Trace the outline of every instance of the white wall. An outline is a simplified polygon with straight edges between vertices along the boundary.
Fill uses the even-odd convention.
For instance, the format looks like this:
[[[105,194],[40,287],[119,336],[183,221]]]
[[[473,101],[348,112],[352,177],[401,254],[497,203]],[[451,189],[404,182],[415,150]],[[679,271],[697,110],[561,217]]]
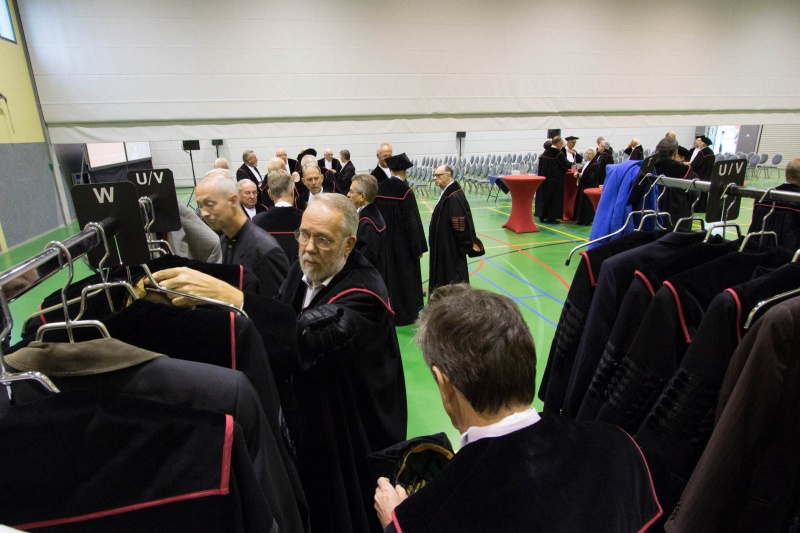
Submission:
[[[44,116],[54,143],[149,141],[164,147],[153,159],[172,166],[179,180],[191,176],[187,156],[180,151],[179,140],[224,138],[231,159],[238,161],[242,147],[256,148],[264,158],[282,145],[291,153],[303,146],[349,148],[359,169],[373,166],[374,145],[386,140],[416,156],[455,152],[455,131],[467,131],[465,148],[470,151],[539,151],[547,127],[593,138],[601,133],[622,149],[634,134],[650,147],[665,130],[720,124],[800,124],[800,31],[800,2],[789,0],[747,2],[679,0],[663,2],[505,0],[501,2],[474,0],[301,0],[286,2],[255,0],[69,0],[25,0],[20,9]],[[210,165],[205,150],[197,165]]]

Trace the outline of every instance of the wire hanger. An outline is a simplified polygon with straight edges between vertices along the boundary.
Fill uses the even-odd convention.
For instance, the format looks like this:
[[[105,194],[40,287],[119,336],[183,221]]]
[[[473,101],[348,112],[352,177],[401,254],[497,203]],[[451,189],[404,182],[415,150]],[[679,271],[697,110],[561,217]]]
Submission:
[[[741,230],[738,224],[728,222],[730,218],[730,212],[734,205],[736,200],[732,197],[728,196],[728,190],[736,184],[732,182],[726,185],[720,197],[723,201],[723,208],[722,213],[723,215],[722,224],[713,226],[716,228],[722,228],[722,238],[725,239],[726,229],[730,227],[734,228],[737,235],[737,239],[741,237]],[[708,242],[712,235],[712,231],[708,231],[704,240],[704,242]],[[731,201],[724,209],[726,201],[730,197]]]
[[[36,371],[30,371],[14,373],[8,372],[5,363],[4,356],[2,350],[2,342],[10,333],[13,327],[13,318],[6,299],[4,292],[0,286],[0,309],[3,315],[3,326],[0,332],[0,384],[5,385],[7,390],[9,401],[13,402],[11,383],[19,381],[30,380],[36,381],[49,391],[56,393],[60,392],[54,383],[43,373]]]
[[[701,195],[698,194],[695,199],[690,208],[690,213],[689,217],[685,217],[679,218],[674,227],[672,232],[678,232],[680,227],[681,223],[688,221],[699,221],[701,226],[701,230],[705,232],[705,221],[702,217],[698,217],[694,216],[695,212],[695,208],[700,199]],[[684,193],[687,194],[691,191],[694,185],[700,179],[696,178],[691,180],[689,186],[685,189]]]
[[[771,209],[762,219],[761,230],[757,232],[748,233],[742,243],[739,249],[739,252],[743,252],[748,242],[752,236],[760,236],[759,244],[763,242],[763,236],[769,235],[773,237],[775,246],[778,246],[778,236],[776,232],[772,231],[765,231],[766,223],[767,219],[772,215],[775,210],[776,203],[773,199]],[[759,202],[763,202],[770,194],[773,189],[771,186],[764,193]]]
[[[138,199],[143,218],[145,222],[144,227],[149,250],[151,254],[158,253],[162,255],[175,255],[169,243],[162,239],[154,239],[151,229],[156,220],[156,214],[154,204],[151,197],[147,196]]]
[[[643,197],[641,210],[632,211],[627,215],[626,219],[620,228],[609,234],[578,245],[571,250],[564,265],[569,266],[571,259],[575,252],[581,248],[604,241],[622,233],[635,215],[640,215],[644,216],[649,213],[655,214],[655,211],[644,208],[647,196],[649,195],[655,185],[655,180],[650,186],[647,192]],[[651,179],[655,176],[651,174],[645,174],[639,183],[640,184],[646,179]]]
[[[68,268],[68,277],[67,281],[61,290],[61,297],[65,320],[61,322],[46,324],[39,327],[36,334],[36,341],[42,341],[46,332],[49,331],[66,329],[70,343],[75,343],[73,329],[80,328],[93,327],[100,331],[104,338],[110,338],[110,335],[106,327],[102,322],[95,320],[74,321],[70,319],[66,291],[72,282],[74,275],[74,269],[73,260],[68,248],[60,242],[53,241],[48,244],[46,248],[55,248],[59,249],[66,259]]]
[[[225,308],[233,312],[250,318],[244,310],[229,303],[206,297],[193,295],[165,288],[158,283],[153,277],[149,267],[146,263],[141,266],[151,286],[145,285],[145,289],[149,292],[154,292],[183,297],[199,301],[205,303]]]

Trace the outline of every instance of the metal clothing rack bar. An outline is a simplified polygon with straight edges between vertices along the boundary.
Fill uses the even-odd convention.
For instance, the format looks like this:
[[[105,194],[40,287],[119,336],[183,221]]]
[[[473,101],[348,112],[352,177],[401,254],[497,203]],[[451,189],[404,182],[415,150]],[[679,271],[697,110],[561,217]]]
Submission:
[[[0,274],[0,287],[6,300],[10,302],[30,289],[59,271],[66,265],[67,259],[59,249],[55,248],[48,249]],[[74,261],[103,242],[99,229],[89,227],[62,242],[68,250]],[[113,235],[116,224],[113,219],[107,218],[99,223],[103,228],[107,236]]]
[[[113,219],[107,218],[97,224],[90,226],[56,246],[50,247],[33,257],[5,271],[0,274],[0,313],[2,313],[2,328],[0,332],[0,340],[4,339],[12,331],[13,321],[8,303],[58,272],[71,261],[75,260],[103,242],[102,232],[113,236],[116,224]],[[41,372],[31,372],[9,373],[6,368],[2,349],[0,349],[0,384],[6,386],[9,400],[12,399],[10,384],[16,381],[33,379],[51,391],[58,392],[56,386]]]
[[[759,200],[792,203],[800,205],[800,193],[770,189],[759,188],[730,184],[724,193],[728,196],[734,196]],[[679,178],[671,178],[663,176],[653,176],[649,175],[645,177],[657,178],[659,183],[667,187],[695,190],[702,192],[710,192],[711,182],[707,181],[699,181],[689,182],[685,179]]]

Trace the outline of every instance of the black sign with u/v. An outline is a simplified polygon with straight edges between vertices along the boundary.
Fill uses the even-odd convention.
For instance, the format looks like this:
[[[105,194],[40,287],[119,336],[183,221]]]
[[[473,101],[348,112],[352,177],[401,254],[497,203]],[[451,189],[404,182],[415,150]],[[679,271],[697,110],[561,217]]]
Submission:
[[[706,222],[717,222],[722,220],[723,210],[727,211],[726,220],[734,220],[738,218],[741,197],[727,197],[723,202],[722,194],[728,184],[734,183],[740,186],[744,184],[747,165],[746,159],[733,159],[715,162],[711,173],[711,183],[706,213]]]
[[[155,213],[155,221],[150,227],[150,231],[158,233],[180,230],[182,226],[178,209],[178,203],[173,174],[170,169],[151,169],[149,170],[132,170],[127,173],[128,181],[135,185],[139,197],[148,197],[152,200]]]
[[[147,262],[150,258],[136,187],[131,182],[114,182],[99,184],[77,185],[72,187],[71,194],[80,227],[84,228],[89,222],[98,222],[110,217],[115,220],[117,231],[116,236],[107,236],[110,254],[103,266],[109,267],[139,265]],[[91,265],[96,268],[105,253],[105,248],[101,245],[89,252],[88,256]]]

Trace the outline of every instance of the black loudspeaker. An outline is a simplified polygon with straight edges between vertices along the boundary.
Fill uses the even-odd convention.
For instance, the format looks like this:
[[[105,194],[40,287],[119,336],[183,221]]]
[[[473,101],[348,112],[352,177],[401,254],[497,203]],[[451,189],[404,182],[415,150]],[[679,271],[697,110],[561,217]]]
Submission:
[[[223,145],[223,140],[221,139],[214,139],[211,142],[213,147],[214,146],[219,146]]]
[[[456,132],[456,138],[458,139],[465,138],[466,136],[466,132],[462,132],[464,131],[460,132]]]
[[[552,139],[556,136],[560,136],[561,134],[561,129],[548,129],[547,132],[547,137],[548,139]]]
[[[184,151],[199,150],[200,150],[200,141],[198,140],[184,140],[182,144],[183,148]]]

